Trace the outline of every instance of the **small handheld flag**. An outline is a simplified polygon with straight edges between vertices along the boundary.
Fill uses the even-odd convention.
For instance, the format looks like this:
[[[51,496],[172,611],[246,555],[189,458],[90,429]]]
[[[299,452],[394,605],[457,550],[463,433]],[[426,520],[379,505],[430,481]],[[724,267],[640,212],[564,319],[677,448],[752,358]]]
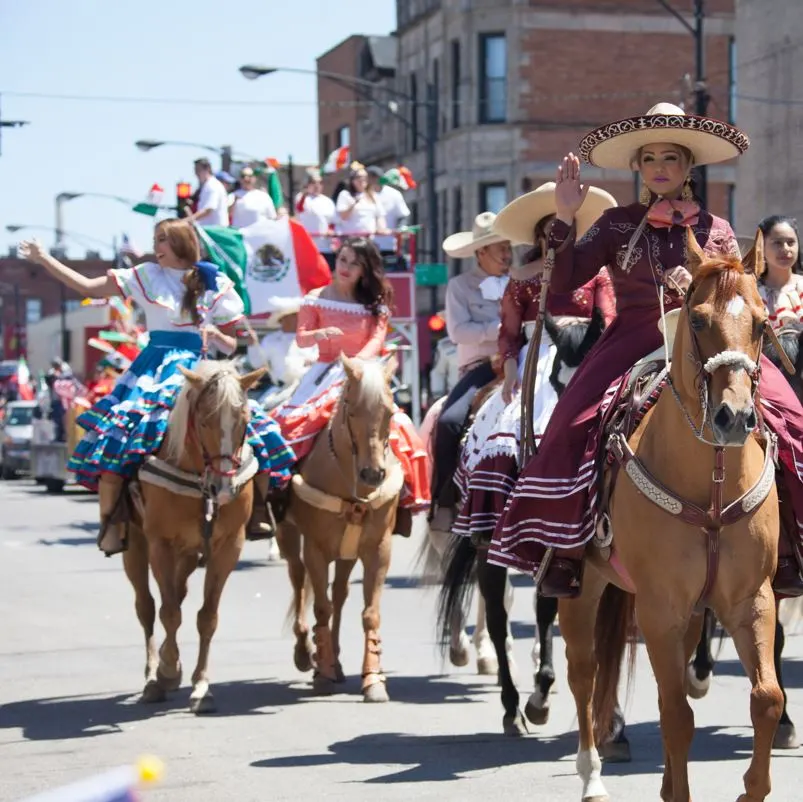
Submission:
[[[157,783],[163,774],[163,763],[156,757],[142,757],[135,766],[121,767],[79,782],[21,800],[21,802],[136,802],[137,798],[135,791],[142,785]]]
[[[350,154],[350,150],[349,146],[341,146],[329,154],[326,161],[322,167],[322,172],[326,174],[337,172],[345,168],[349,162]]]
[[[156,183],[152,185],[144,202],[138,203],[133,207],[133,211],[139,213],[149,216],[155,216],[161,206],[164,194],[164,190],[160,185]]]

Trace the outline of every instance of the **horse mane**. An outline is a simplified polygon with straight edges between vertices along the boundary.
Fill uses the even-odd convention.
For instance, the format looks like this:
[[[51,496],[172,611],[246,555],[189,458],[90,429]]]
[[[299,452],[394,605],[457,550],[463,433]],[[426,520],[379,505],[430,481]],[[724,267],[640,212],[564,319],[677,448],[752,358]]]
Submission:
[[[714,309],[719,313],[723,312],[727,303],[734,298],[738,291],[741,276],[745,275],[745,269],[740,259],[734,256],[719,256],[703,261],[694,277],[695,288],[711,277],[716,280],[714,299]]]
[[[234,364],[229,361],[200,361],[192,371],[202,379],[202,391],[211,404],[213,414],[225,406],[240,409],[248,402],[239,381],[239,375]],[[169,433],[167,453],[168,459],[175,460],[181,456],[186,438],[193,405],[190,398],[190,393],[194,387],[193,382],[186,379],[169,418]]]

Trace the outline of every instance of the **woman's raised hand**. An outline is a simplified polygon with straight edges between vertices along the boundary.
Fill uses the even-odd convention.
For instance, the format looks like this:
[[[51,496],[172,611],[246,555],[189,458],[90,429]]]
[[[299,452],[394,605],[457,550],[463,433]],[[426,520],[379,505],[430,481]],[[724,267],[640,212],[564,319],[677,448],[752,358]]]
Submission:
[[[569,153],[558,166],[555,193],[556,216],[565,223],[570,224],[586,198],[589,187],[580,182],[580,161],[573,153]]]
[[[36,239],[22,241],[18,246],[18,251],[22,259],[36,263],[40,263],[47,255],[47,252],[42,244]]]

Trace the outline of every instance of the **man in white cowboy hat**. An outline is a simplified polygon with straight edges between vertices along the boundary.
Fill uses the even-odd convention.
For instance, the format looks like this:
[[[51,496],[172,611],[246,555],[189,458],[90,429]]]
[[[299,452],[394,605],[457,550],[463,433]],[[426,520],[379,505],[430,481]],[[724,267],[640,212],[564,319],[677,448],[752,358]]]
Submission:
[[[438,421],[435,438],[432,498],[433,502],[432,527],[446,531],[450,528],[453,508],[457,501],[452,479],[458,463],[461,437],[470,411],[471,404],[478,391],[493,381],[496,375],[491,360],[496,355],[500,315],[500,304],[513,258],[510,242],[492,231],[496,215],[484,211],[475,218],[472,230],[453,234],[443,241],[443,250],[453,258],[473,258],[475,262],[471,269],[451,279],[447,285],[446,300],[446,325],[448,336],[457,346],[457,358],[461,379],[449,394]]]

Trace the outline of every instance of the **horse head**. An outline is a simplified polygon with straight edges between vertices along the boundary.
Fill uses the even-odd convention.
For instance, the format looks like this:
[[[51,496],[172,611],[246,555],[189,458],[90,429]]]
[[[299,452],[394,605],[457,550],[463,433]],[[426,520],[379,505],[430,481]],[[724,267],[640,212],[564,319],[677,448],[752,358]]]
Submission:
[[[333,430],[348,439],[355,472],[355,480],[364,486],[375,488],[382,484],[388,472],[389,442],[394,405],[390,382],[397,366],[395,358],[385,364],[342,356],[341,360],[346,374],[346,382],[341,396],[339,412],[340,420],[334,422]]]
[[[203,361],[193,370],[179,368],[186,380],[170,416],[168,430],[167,457],[181,467],[200,474],[214,487],[220,500],[225,503],[233,494],[232,480],[240,468],[247,427],[250,418],[247,391],[256,384],[266,371],[262,368],[241,376],[231,362]]]
[[[591,320],[579,320],[560,327],[548,312],[545,317],[545,326],[556,348],[556,353],[549,381],[559,396],[579,366],[593,346],[600,338],[605,328],[605,319],[601,309],[594,307]]]
[[[733,256],[708,258],[699,247],[693,232],[689,230],[687,242],[688,268],[693,278],[687,292],[674,346],[670,383],[687,416],[695,420],[701,413],[703,421],[695,432],[702,439],[706,421],[710,423],[716,444],[723,446],[742,446],[757,425],[756,397],[760,372],[759,364],[767,312],[759,294],[753,264],[763,264],[763,237],[758,231],[751,261]]]

